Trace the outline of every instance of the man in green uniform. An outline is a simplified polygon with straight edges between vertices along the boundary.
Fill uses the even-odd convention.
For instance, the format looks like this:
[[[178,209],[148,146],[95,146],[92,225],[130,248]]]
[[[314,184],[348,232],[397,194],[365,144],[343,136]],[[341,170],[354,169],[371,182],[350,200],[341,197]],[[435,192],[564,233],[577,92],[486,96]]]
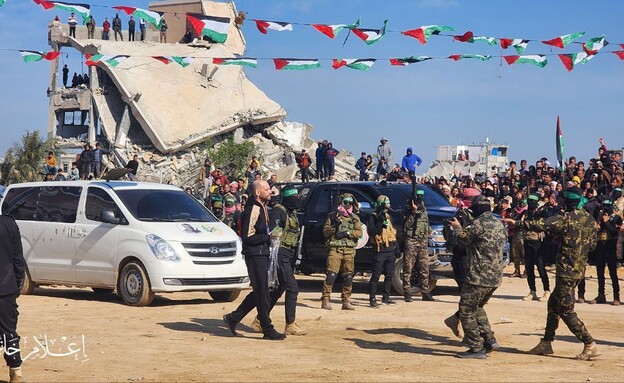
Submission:
[[[342,304],[342,310],[355,310],[350,301],[354,271],[354,266],[355,248],[359,239],[362,235],[362,225],[357,214],[357,202],[351,193],[340,194],[340,203],[336,210],[330,213],[323,229],[323,233],[326,238],[329,249],[327,264],[326,279],[323,285],[322,296],[322,303],[321,308],[331,310],[330,299],[333,285],[337,277],[338,273],[342,270],[343,281]]]
[[[503,250],[507,240],[507,233],[501,222],[492,215],[490,201],[482,195],[475,198],[470,208],[475,218],[467,227],[463,228],[455,216],[449,223],[453,229],[452,236],[456,236],[458,246],[465,248],[467,253],[467,272],[465,281],[462,287],[459,308],[460,318],[469,350],[457,356],[463,358],[486,359],[486,353],[500,348],[491,329],[484,306],[502,282],[503,270]]]
[[[420,287],[423,301],[435,301],[429,291],[429,264],[428,241],[431,231],[429,224],[428,215],[423,200],[424,190],[416,190],[416,195],[414,199],[410,198],[404,214],[404,230],[405,246],[404,255],[403,280],[404,298],[406,302],[412,302],[411,289],[411,278],[414,265],[417,261],[420,283]]]
[[[556,264],[556,280],[554,289],[548,301],[548,312],[544,337],[536,347],[529,351],[530,354],[543,355],[554,354],[552,344],[560,317],[575,336],[584,343],[584,349],[576,358],[580,360],[590,360],[600,355],[595,342],[580,319],[574,311],[574,290],[582,278],[586,267],[589,252],[594,250],[597,242],[596,223],[592,216],[583,209],[583,191],[577,187],[573,187],[562,193],[566,204],[564,214],[534,221],[519,222],[516,224],[534,230],[549,231],[561,239],[561,244]]]

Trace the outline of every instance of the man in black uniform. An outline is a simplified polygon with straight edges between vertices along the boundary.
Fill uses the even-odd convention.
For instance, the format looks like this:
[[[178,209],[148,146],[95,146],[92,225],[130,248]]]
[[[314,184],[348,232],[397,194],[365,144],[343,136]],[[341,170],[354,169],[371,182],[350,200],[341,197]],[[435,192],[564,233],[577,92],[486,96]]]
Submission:
[[[66,64],[65,64],[62,70],[62,77],[63,85],[66,89],[67,87],[67,86],[69,70]]]
[[[270,310],[268,280],[269,254],[270,236],[266,206],[271,197],[271,191],[267,182],[262,180],[255,180],[251,186],[252,197],[248,201],[242,214],[240,231],[243,244],[242,252],[245,256],[245,260],[252,288],[253,289],[234,312],[223,316],[224,322],[233,335],[237,336],[236,326],[253,308],[257,308],[258,316],[264,335],[264,339],[275,340],[283,340],[287,336],[276,331],[269,316]]]
[[[18,306],[16,301],[24,282],[25,272],[25,263],[19,229],[13,218],[8,216],[0,216],[0,345],[4,350],[4,358],[10,370],[10,382],[23,382],[21,367],[22,362],[19,347],[20,338],[16,331],[18,318]]]

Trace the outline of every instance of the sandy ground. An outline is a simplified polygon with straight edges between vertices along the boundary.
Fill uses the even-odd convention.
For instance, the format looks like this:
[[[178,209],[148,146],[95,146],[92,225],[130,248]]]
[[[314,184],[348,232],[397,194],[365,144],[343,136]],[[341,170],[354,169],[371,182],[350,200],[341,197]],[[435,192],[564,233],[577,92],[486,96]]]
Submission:
[[[222,315],[233,310],[246,294],[242,293],[237,302],[219,303],[212,301],[206,293],[184,293],[157,296],[151,307],[137,308],[125,306],[115,295],[97,296],[88,289],[42,288],[36,290],[36,295],[19,297],[20,311],[19,331],[22,337],[22,355],[28,358],[22,367],[29,381],[336,381],[611,381],[624,380],[624,306],[577,304],[577,311],[600,346],[602,356],[596,361],[582,362],[572,359],[583,347],[562,323],[554,346],[555,355],[551,357],[530,356],[524,353],[538,342],[545,324],[546,303],[521,301],[527,290],[526,280],[506,278],[486,308],[496,336],[503,348],[483,361],[466,361],[455,357],[465,349],[441,321],[456,310],[459,298],[451,280],[441,280],[434,293],[438,301],[405,303],[374,309],[367,307],[366,278],[358,277],[353,299],[358,308],[353,312],[339,311],[339,293],[334,293],[334,311],[321,310],[319,301],[322,276],[299,277],[301,290],[298,309],[298,323],[310,332],[306,337],[290,337],[282,342],[266,341],[248,327],[254,317],[247,317],[239,327],[242,336],[234,339],[223,325]],[[272,316],[278,330],[284,328],[284,309],[279,303]],[[597,282],[595,277],[588,280],[588,296],[595,297]],[[609,302],[611,294],[609,284],[607,290]],[[9,379],[3,371],[0,379]]]

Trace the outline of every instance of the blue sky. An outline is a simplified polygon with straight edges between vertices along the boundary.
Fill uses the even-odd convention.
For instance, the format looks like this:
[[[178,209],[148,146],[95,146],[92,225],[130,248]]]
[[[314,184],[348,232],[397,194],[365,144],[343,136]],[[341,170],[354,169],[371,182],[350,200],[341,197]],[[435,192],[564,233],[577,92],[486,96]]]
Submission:
[[[557,115],[561,115],[566,154],[585,159],[596,154],[599,136],[612,148],[624,148],[622,105],[624,98],[624,62],[611,53],[601,53],[590,62],[567,73],[557,56],[548,56],[549,64],[543,69],[530,65],[508,65],[496,57],[487,62],[471,60],[433,60],[405,67],[391,67],[386,60],[379,60],[368,73],[348,69],[332,70],[330,61],[322,61],[322,69],[297,72],[274,71],[272,62],[260,60],[258,68],[246,70],[250,79],[288,111],[288,119],[314,125],[313,138],[332,140],[335,145],[355,152],[373,151],[382,135],[388,138],[397,156],[411,145],[427,166],[434,158],[436,145],[480,142],[487,136],[491,142],[510,145],[510,157],[517,160],[525,158],[532,162],[541,157],[555,158],[554,134]],[[349,24],[361,17],[363,28],[379,28],[387,18],[389,30],[400,31],[432,24],[453,26],[457,35],[471,29],[476,35],[544,40],[579,31],[587,32],[580,41],[604,34],[611,44],[604,51],[622,49],[614,43],[624,43],[621,18],[624,13],[624,0],[585,1],[537,0],[512,1],[458,0],[398,0],[381,2],[366,0],[240,0],[235,3],[252,18],[301,23]],[[368,46],[352,34],[343,47],[346,30],[334,41],[308,26],[295,25],[294,31],[260,34],[249,19],[243,27],[249,57],[350,58],[384,58],[423,55],[438,57],[466,53],[500,56],[501,47],[454,42],[448,37],[432,37],[426,45],[395,32],[390,32],[378,43]],[[18,52],[0,51],[0,78],[1,154],[27,130],[39,129],[45,134],[47,127],[49,65],[45,62],[24,64]],[[68,15],[65,11],[46,11],[29,0],[8,0],[0,10],[0,48],[47,50],[47,23],[56,13],[65,21]],[[581,50],[580,45],[571,43],[564,51],[532,41],[524,54],[574,53]],[[148,1],[128,0],[117,2],[83,0],[94,5],[122,5],[147,7]],[[93,14],[99,25],[105,16],[114,17],[113,9],[93,8]],[[72,72],[81,70],[78,57],[63,57]],[[503,55],[516,54],[509,48]]]

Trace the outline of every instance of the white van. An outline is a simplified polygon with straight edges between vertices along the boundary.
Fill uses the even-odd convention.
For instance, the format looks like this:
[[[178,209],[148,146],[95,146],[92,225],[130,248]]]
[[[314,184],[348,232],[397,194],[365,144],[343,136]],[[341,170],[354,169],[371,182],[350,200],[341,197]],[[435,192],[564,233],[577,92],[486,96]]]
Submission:
[[[129,305],[137,306],[149,305],[157,292],[208,291],[214,300],[233,301],[249,283],[240,240],[235,232],[217,219],[197,200],[180,189],[170,185],[121,181],[53,181],[10,185],[5,192],[1,207],[2,214],[14,217],[20,229],[27,271],[22,294],[31,294],[36,286],[54,284],[90,287],[97,293],[110,293],[114,291]]]

